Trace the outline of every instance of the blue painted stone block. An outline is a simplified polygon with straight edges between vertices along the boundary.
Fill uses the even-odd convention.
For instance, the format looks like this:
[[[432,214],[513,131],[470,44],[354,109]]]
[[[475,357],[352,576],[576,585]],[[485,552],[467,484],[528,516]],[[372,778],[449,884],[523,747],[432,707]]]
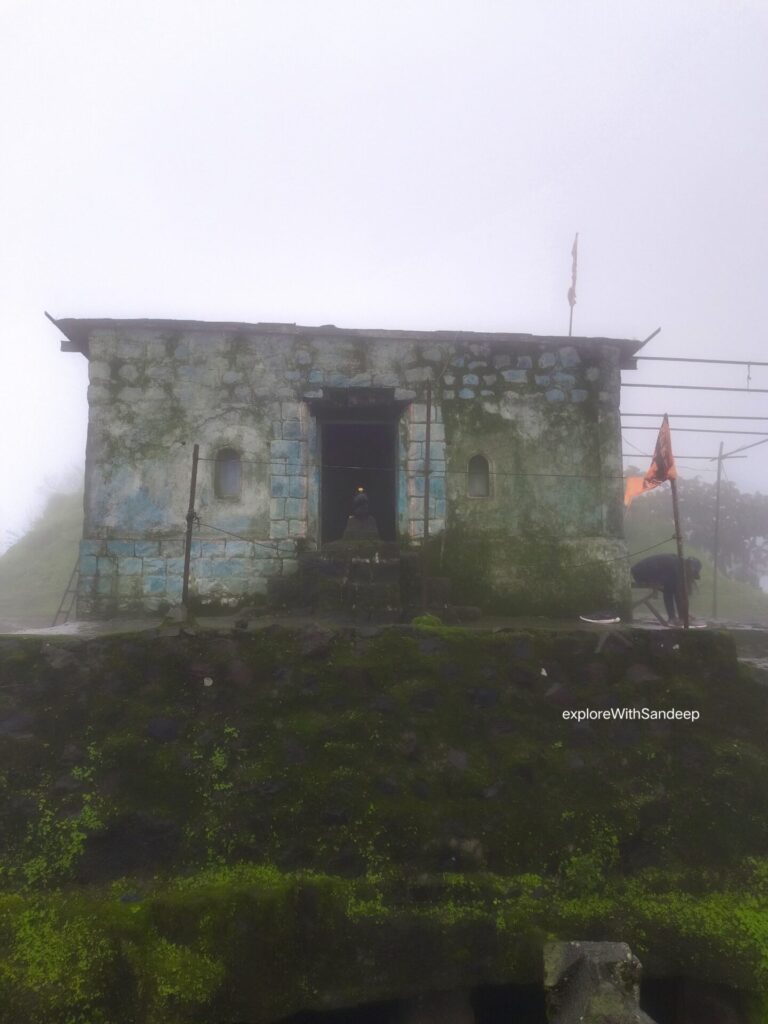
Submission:
[[[164,594],[166,590],[166,580],[165,576],[145,576],[143,579],[143,593],[153,595]]]
[[[277,476],[273,475],[270,482],[270,493],[272,497],[287,497],[289,492],[289,479],[287,475]]]
[[[137,541],[135,544],[135,555],[138,557],[155,557],[159,555],[160,551],[160,545],[158,541]]]
[[[434,498],[445,498],[445,477],[431,477],[430,484],[430,495]],[[422,495],[423,493],[423,487],[422,489]]]
[[[300,457],[300,445],[298,441],[292,440],[279,440],[270,442],[270,459],[286,459],[290,461],[297,461]]]
[[[79,572],[81,576],[85,576],[96,575],[97,571],[97,565],[98,559],[93,555],[81,554],[79,561]]]
[[[166,560],[161,558],[144,558],[142,572],[145,577],[164,577],[166,572]]]
[[[134,555],[134,549],[135,545],[133,541],[119,540],[109,540],[107,543],[107,553],[121,557]]]
[[[530,356],[519,356],[517,359],[517,367],[523,369],[528,369],[532,368],[532,360]]]
[[[551,402],[559,402],[564,401],[565,397],[564,393],[562,390],[555,388],[548,390],[545,394],[546,399]]]
[[[288,537],[288,520],[273,520],[270,525],[270,530],[272,537],[282,539]]]
[[[302,509],[302,505],[303,499],[295,498],[287,498],[286,503],[285,514],[287,518],[301,518],[304,514],[304,509]]]
[[[571,394],[571,398],[573,402],[579,403],[585,401],[588,397],[588,391],[581,389],[574,389]]]
[[[307,494],[307,477],[302,475],[300,476],[294,476],[289,478],[289,498],[306,498]]]
[[[461,388],[458,393],[459,398],[464,399],[471,399],[475,397],[475,393],[474,390],[467,388]]]
[[[284,541],[271,540],[263,541],[254,542],[254,558],[259,559],[276,557],[277,551],[277,547]]]
[[[124,557],[119,559],[118,567],[118,571],[121,576],[128,576],[141,575],[142,571],[142,559],[133,557]]]
[[[168,558],[166,561],[166,571],[168,575],[183,575],[184,562],[184,558]]]
[[[97,572],[100,577],[102,576],[106,577],[114,575],[117,570],[116,561],[114,558],[102,557],[97,558]]]
[[[99,576],[96,581],[96,592],[101,596],[109,596],[112,594],[113,586],[113,577]]]
[[[103,548],[103,541],[95,539],[80,540],[80,551],[81,555],[91,555],[96,556],[102,554]]]
[[[239,540],[226,540],[226,557],[250,557],[252,546],[250,542]]]
[[[544,369],[553,367],[556,361],[554,353],[546,352],[539,357],[538,363],[539,367]]]
[[[572,388],[576,382],[575,377],[571,374],[557,372],[552,375],[553,382],[561,387]]]
[[[551,380],[550,375],[536,375],[535,380],[536,384],[541,387],[549,387]]]
[[[242,559],[232,558],[218,558],[211,560],[211,564],[212,570],[210,574],[213,578],[224,579],[241,574],[243,570],[243,563]]]
[[[471,386],[477,386],[479,383],[479,378],[475,373],[470,373],[463,376],[463,381],[464,385]]]
[[[314,369],[310,371],[308,379],[309,383],[322,383],[324,380],[324,372],[318,369]]]
[[[527,383],[528,379],[528,375],[527,370],[517,369],[502,370],[502,377],[509,383]]]
[[[201,542],[201,549],[200,553],[202,557],[220,556],[224,554],[225,546],[225,540],[220,540],[210,541],[206,540]]]

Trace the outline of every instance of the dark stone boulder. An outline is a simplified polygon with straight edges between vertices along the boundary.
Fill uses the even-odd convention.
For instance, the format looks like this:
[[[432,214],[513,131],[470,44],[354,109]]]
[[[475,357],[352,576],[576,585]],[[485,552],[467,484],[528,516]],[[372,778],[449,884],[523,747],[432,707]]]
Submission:
[[[544,979],[548,1024],[654,1024],[653,1020],[639,1008],[639,987],[642,965],[624,942],[583,942],[548,942],[544,948]]]

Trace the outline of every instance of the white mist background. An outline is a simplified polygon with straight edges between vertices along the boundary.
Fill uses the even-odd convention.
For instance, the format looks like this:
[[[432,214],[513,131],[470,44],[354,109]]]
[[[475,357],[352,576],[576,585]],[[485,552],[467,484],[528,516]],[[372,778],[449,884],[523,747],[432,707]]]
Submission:
[[[647,354],[767,360],[764,299],[768,250],[767,194],[768,5],[762,2],[558,0],[435,0],[131,1],[4,0],[0,13],[0,550],[27,527],[46,495],[83,466],[87,417],[85,359],[59,351],[60,334],[42,315],[281,321],[363,327],[567,333],[571,244],[581,232],[574,334],[643,338],[662,325]],[[623,407],[637,411],[766,414],[765,395],[627,389]],[[744,386],[746,373],[737,368],[647,363],[627,380]],[[766,490],[767,444],[726,465],[728,476],[746,490]],[[679,455],[716,454],[720,435],[675,434]],[[653,433],[628,430],[624,436],[644,453],[653,449]],[[685,472],[714,480],[714,464],[681,460]],[[768,369],[752,369],[752,387],[768,387]],[[727,451],[756,438],[723,435]],[[745,421],[721,426],[763,429]]]

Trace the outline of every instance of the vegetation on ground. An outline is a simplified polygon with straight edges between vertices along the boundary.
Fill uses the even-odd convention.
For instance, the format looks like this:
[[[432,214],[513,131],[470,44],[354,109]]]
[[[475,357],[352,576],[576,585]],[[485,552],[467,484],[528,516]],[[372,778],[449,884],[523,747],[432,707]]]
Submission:
[[[50,496],[43,511],[27,533],[0,557],[0,621],[21,626],[43,626],[51,624],[64,594],[72,571],[77,561],[83,521],[83,491],[72,493],[58,493]]]

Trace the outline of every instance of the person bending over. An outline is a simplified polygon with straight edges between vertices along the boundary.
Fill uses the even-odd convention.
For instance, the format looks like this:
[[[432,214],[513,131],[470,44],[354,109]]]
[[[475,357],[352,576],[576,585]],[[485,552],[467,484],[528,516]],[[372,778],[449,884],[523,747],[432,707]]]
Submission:
[[[659,554],[644,559],[632,566],[631,571],[633,583],[662,591],[665,607],[670,624],[676,623],[682,618],[682,588],[683,582],[680,578],[679,557],[675,554]],[[694,581],[699,579],[702,566],[698,559],[691,557],[685,559],[686,592],[690,595]]]

